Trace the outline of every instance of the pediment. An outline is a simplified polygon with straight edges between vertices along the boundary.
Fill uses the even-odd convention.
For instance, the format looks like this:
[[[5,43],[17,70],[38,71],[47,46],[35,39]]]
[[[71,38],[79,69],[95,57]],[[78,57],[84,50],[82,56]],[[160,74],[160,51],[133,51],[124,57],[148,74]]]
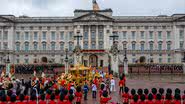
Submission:
[[[177,21],[185,21],[185,16],[181,16],[183,17],[180,17],[174,20]]]
[[[83,15],[81,16],[73,19],[74,22],[83,22],[83,21],[87,22],[94,21],[92,22],[106,21],[113,21],[114,19],[110,17],[97,13],[89,13],[85,15]]]
[[[13,22],[13,21],[7,18],[0,16],[0,22],[2,23],[9,22]]]

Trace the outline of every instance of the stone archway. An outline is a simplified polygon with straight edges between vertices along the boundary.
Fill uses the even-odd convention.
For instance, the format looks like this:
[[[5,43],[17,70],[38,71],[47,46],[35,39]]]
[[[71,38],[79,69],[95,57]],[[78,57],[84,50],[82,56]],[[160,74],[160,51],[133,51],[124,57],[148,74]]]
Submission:
[[[42,57],[41,60],[42,63],[47,63],[48,61],[47,57]]]
[[[89,58],[89,65],[91,65],[93,67],[98,67],[98,56],[94,54],[92,55],[90,55]]]

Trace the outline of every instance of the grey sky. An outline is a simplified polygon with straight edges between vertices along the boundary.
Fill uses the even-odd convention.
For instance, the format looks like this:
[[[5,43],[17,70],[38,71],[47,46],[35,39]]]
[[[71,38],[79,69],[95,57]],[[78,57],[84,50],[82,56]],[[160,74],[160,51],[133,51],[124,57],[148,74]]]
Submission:
[[[0,0],[0,14],[12,14],[17,16],[21,15],[34,16],[72,16],[73,14],[74,9],[92,9],[92,0]],[[97,0],[98,3],[101,9],[110,8],[112,8],[114,15],[128,16],[149,15],[171,15],[175,13],[184,13],[185,15],[185,0]]]

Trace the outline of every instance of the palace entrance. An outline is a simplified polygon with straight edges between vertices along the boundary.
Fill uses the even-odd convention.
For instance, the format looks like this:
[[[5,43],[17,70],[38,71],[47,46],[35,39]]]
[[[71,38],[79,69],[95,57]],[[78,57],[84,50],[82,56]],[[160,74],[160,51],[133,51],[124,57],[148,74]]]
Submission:
[[[89,65],[91,65],[93,67],[98,67],[98,56],[93,54],[94,55],[90,55],[89,58]]]

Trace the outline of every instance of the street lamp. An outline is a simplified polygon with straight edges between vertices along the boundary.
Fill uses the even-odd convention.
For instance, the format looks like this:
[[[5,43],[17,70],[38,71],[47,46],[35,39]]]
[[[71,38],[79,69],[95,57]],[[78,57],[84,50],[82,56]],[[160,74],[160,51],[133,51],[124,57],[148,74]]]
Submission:
[[[127,75],[128,73],[128,65],[127,61],[128,63],[127,54],[127,48],[125,46],[124,51],[125,51],[124,54],[124,61],[123,59],[124,65],[124,74]]]
[[[8,65],[10,63],[9,52],[8,53],[8,54],[6,62]]]
[[[65,51],[66,55],[65,60],[65,74],[69,73],[68,72],[68,49],[66,47]]]

